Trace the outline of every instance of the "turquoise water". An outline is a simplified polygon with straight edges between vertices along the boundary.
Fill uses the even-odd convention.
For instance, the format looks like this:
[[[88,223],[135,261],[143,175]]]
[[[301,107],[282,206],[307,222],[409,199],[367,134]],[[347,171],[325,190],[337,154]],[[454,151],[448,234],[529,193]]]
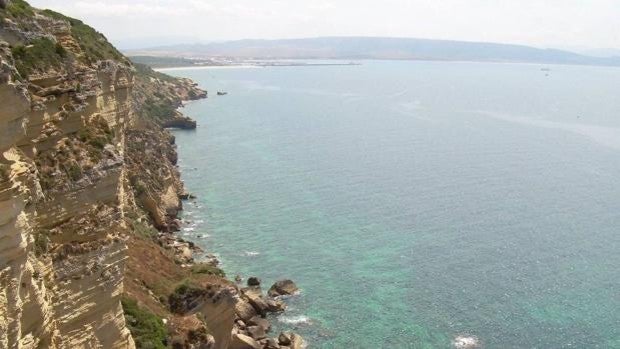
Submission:
[[[620,69],[553,65],[548,73],[536,65],[418,62],[365,62],[360,66],[298,67],[169,71],[175,75],[190,77],[211,91],[211,98],[189,104],[184,111],[199,122],[197,131],[176,131],[183,177],[190,191],[199,196],[195,204],[187,204],[186,218],[193,223],[184,232],[208,250],[217,252],[228,275],[260,276],[266,284],[285,277],[296,281],[303,293],[288,300],[290,311],[274,319],[277,328],[293,328],[305,336],[312,348],[450,348],[456,336],[476,336],[488,348],[620,348]],[[214,96],[217,90],[229,91],[227,97]]]

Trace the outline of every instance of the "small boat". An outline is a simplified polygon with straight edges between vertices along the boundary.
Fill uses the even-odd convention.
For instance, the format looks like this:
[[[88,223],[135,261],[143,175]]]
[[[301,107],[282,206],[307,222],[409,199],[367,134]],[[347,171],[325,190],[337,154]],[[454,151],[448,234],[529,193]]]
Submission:
[[[217,93],[218,96],[223,96],[228,94],[227,92],[219,91]]]

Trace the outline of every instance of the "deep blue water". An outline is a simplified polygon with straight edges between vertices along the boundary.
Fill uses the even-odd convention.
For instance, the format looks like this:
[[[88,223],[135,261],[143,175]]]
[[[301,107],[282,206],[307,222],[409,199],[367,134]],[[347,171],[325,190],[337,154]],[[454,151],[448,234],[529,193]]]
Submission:
[[[369,61],[360,66],[293,67],[167,71],[174,75],[190,77],[209,90],[211,98],[189,104],[184,111],[199,122],[197,131],[176,131],[183,177],[189,190],[199,196],[196,204],[187,204],[186,218],[194,224],[184,233],[220,256],[227,274],[259,275],[267,285],[283,277],[295,279],[303,293],[288,300],[290,311],[274,320],[278,328],[294,328],[305,336],[312,348],[450,348],[457,335],[476,336],[488,348],[620,348],[620,70],[613,68],[503,64]],[[228,96],[214,96],[217,89],[229,92]]]

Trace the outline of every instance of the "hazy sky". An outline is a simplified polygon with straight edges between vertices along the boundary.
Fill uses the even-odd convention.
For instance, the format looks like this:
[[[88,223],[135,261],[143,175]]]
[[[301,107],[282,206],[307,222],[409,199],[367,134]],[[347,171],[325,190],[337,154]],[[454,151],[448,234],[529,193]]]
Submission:
[[[200,42],[247,38],[279,38],[329,36],[392,36],[516,43],[547,47],[620,48],[620,0],[317,0],[57,0],[29,0],[33,6],[53,9],[84,20],[105,34],[117,45],[127,48],[171,43],[175,41]]]

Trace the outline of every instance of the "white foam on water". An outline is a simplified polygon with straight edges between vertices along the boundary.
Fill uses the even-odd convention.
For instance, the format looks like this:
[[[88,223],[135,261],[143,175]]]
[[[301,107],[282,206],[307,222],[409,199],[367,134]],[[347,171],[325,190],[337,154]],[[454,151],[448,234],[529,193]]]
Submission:
[[[455,349],[471,349],[480,348],[480,343],[479,339],[475,336],[465,335],[459,335],[454,339],[452,343]]]
[[[260,252],[252,251],[246,251],[245,250],[244,255],[249,256],[256,256],[260,254]]]
[[[301,289],[297,289],[293,294],[289,295],[280,295],[275,297],[275,299],[281,300],[285,300],[292,297],[300,295],[302,292],[302,290]],[[289,310],[291,309],[293,308],[289,308]]]
[[[282,315],[277,317],[278,321],[282,322],[282,323],[295,325],[304,324],[311,324],[311,319],[308,317],[304,315],[292,316],[288,316]]]

